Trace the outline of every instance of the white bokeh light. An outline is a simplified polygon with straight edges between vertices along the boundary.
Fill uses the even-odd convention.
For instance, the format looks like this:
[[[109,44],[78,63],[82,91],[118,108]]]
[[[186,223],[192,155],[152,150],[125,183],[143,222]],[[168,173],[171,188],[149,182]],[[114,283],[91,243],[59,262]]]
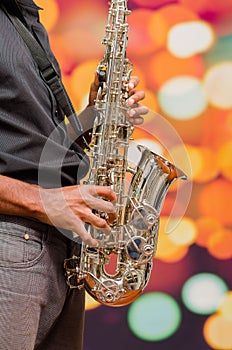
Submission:
[[[207,105],[207,100],[206,95],[203,88],[202,83],[199,79],[191,76],[178,76],[167,81],[161,88],[158,93],[158,101],[162,111],[174,119],[185,120],[191,119],[196,117],[200,114],[206,109]]]
[[[214,313],[219,307],[224,297],[228,290],[228,287],[222,278],[214,274],[208,273],[200,273],[189,278],[184,285],[182,291],[182,298],[185,305],[189,310],[195,313],[200,314],[205,314],[205,315]]]
[[[204,79],[203,84],[209,103],[217,107],[227,109],[232,108],[232,61],[228,61],[226,62],[222,62],[211,67],[207,72]]]
[[[189,22],[179,23],[171,28],[168,34],[167,45],[169,51],[176,57],[185,58],[193,56],[193,55],[207,51],[212,45],[214,41],[214,34],[212,28],[206,22],[202,21],[193,21]]]

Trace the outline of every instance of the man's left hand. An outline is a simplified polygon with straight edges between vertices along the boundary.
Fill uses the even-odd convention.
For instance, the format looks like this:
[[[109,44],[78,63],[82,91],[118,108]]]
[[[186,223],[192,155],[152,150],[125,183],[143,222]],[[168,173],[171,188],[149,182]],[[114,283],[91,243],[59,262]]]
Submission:
[[[129,114],[129,121],[134,125],[138,125],[142,124],[144,120],[142,116],[148,113],[148,107],[139,103],[141,101],[145,98],[145,93],[141,90],[137,90],[136,88],[140,81],[138,77],[136,76],[131,76],[128,86],[129,88],[129,93],[130,97],[128,99],[128,106],[130,107]],[[93,106],[96,98],[99,86],[99,83],[97,74],[96,73],[94,82],[91,85],[89,97],[89,106]]]

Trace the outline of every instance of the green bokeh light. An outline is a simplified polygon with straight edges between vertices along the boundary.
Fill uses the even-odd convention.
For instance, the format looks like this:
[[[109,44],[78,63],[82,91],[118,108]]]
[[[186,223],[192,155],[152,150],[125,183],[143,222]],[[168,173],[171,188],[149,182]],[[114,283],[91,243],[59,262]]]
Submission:
[[[163,340],[169,337],[175,333],[179,327],[181,322],[181,311],[179,306],[177,302],[170,296],[163,293],[153,292],[151,293],[147,293],[142,296],[135,301],[130,307],[128,313],[128,322],[130,330],[139,338],[146,341],[158,341]]]
[[[198,314],[207,315],[214,313],[218,308],[225,294],[228,290],[228,287],[222,278],[214,274],[208,273],[200,273],[189,278],[182,288],[182,296],[183,302],[187,308],[194,313]]]
[[[228,35],[226,36],[218,37],[216,45],[210,50],[206,53],[201,56],[205,59],[204,60],[206,65],[206,68],[210,68],[211,66],[222,62],[231,61],[232,59],[232,49],[231,51],[232,43],[232,35]]]

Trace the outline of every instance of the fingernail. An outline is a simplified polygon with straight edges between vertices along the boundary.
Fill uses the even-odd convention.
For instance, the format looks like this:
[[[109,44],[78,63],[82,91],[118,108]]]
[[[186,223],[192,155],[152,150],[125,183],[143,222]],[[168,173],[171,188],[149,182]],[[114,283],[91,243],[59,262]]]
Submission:
[[[129,116],[132,117],[134,116],[136,112],[134,111],[136,110],[131,109],[129,112]]]
[[[133,105],[135,102],[133,98],[129,98],[128,100],[128,104],[131,105]]]
[[[129,86],[132,90],[134,87],[134,83],[130,82],[132,83],[129,83]]]

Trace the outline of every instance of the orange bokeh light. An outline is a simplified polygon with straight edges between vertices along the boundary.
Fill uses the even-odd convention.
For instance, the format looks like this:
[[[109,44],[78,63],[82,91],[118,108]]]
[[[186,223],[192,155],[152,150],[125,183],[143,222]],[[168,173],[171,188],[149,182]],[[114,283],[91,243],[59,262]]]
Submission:
[[[169,28],[174,25],[178,23],[196,20],[199,18],[197,14],[190,9],[180,4],[172,4],[164,7],[159,10],[159,12],[165,19],[169,27]]]
[[[232,193],[232,183],[225,179],[217,179],[205,185],[199,194],[198,203],[198,207],[201,214],[205,216],[213,217],[220,222],[225,225],[231,225],[232,223],[231,206],[228,204],[231,203]]]
[[[211,255],[218,259],[228,259],[232,258],[232,230],[226,229],[221,229],[216,232],[209,238],[208,243],[208,250]]]
[[[232,141],[228,141],[230,142],[227,142],[220,147],[217,153],[217,161],[219,168],[221,172],[227,179],[232,180]]]
[[[128,18],[128,23],[130,27],[129,36],[128,49],[127,51],[129,56],[133,57],[134,56],[139,56],[147,54],[154,52],[156,48],[152,39],[151,35],[148,30],[148,26],[150,22],[153,13],[151,10],[141,9],[135,9],[132,13]]]
[[[230,113],[226,110],[210,106],[209,106],[203,115],[203,119],[202,132],[202,139],[201,144],[209,148],[209,145],[212,150],[216,150],[223,144],[227,141],[230,141],[232,137],[232,116],[230,119]]]
[[[209,346],[216,350],[231,350],[232,348],[232,331],[231,333],[232,325],[232,320],[230,320],[217,313],[209,317],[206,321],[204,325],[203,331],[204,337]]]
[[[148,65],[146,65],[145,70],[149,72],[147,75],[148,84],[154,87],[154,88],[158,88],[164,83],[168,80],[178,75],[189,75],[194,76],[198,78],[202,77],[204,73],[204,64],[203,60],[201,56],[194,56],[190,58],[185,58],[183,59],[175,57],[172,54],[165,50],[161,50],[153,56],[150,60]]]
[[[44,26],[46,27],[47,31],[51,31],[56,24],[58,20],[59,16],[59,8],[57,2],[54,0],[48,0],[50,1],[44,0],[36,0],[36,4],[44,10],[40,10],[39,15],[40,15],[40,19]]]
[[[156,112],[157,112],[159,108],[158,103],[158,102],[157,98],[155,94],[152,90],[144,89],[143,90],[145,93],[145,98],[143,102],[142,103],[148,107],[151,111]],[[145,122],[148,122],[152,120],[153,119],[152,114],[149,119],[149,115],[145,115],[144,118]]]
[[[208,245],[209,240],[214,233],[214,232],[218,231],[222,227],[219,221],[211,217],[200,217],[200,218],[196,220],[196,223],[198,234],[196,238],[196,244],[203,247],[207,247]]]
[[[232,291],[229,291],[225,296],[218,310],[224,317],[230,319],[228,320],[232,320]]]
[[[156,50],[166,46],[167,41],[167,37],[169,29],[174,25],[181,22],[188,21],[197,20],[198,16],[195,13],[181,5],[173,4],[172,5],[168,5],[158,10],[153,12],[152,16],[150,19],[148,27],[149,32],[153,40],[153,43],[156,49]]]
[[[201,154],[202,160],[202,166],[200,170],[196,175],[194,178],[195,182],[202,183],[210,181],[216,178],[219,172],[218,165],[216,161],[215,160],[215,153],[209,148],[203,147],[198,148],[198,150]]]
[[[86,0],[77,4],[64,13],[60,18],[58,25],[51,32],[53,39],[59,47],[63,51],[63,55],[77,64],[92,59],[101,58],[104,52],[104,47],[101,42],[105,34],[105,27],[107,19],[107,8],[100,1],[94,2],[90,0]]]

